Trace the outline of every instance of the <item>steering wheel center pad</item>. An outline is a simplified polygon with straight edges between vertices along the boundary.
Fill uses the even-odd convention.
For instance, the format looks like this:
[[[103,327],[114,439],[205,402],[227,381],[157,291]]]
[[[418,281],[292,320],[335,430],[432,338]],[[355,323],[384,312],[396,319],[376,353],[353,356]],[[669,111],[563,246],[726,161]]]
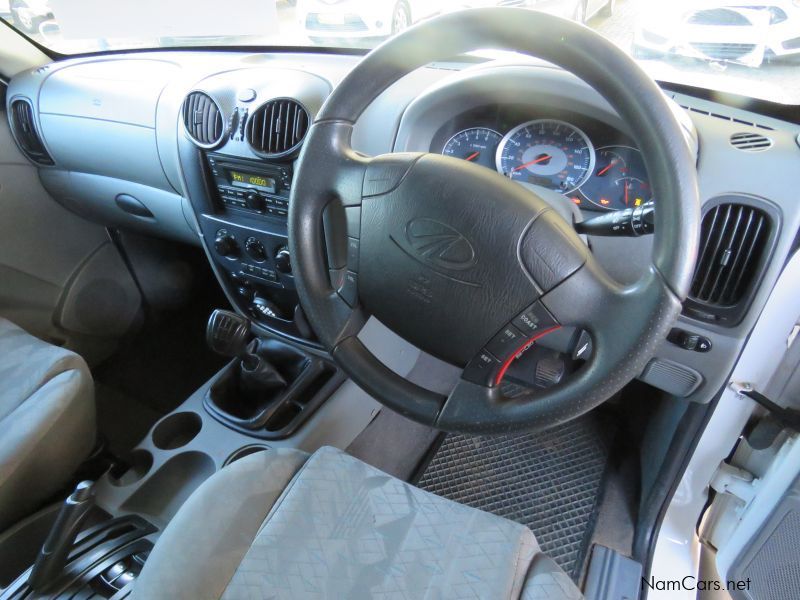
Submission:
[[[588,250],[571,228],[542,200],[521,186],[468,162],[437,155],[390,155],[373,159],[366,171],[361,216],[358,292],[366,309],[395,332],[424,350],[450,363],[464,367],[500,330],[544,294],[581,268],[589,256]],[[401,161],[406,161],[407,169],[396,168]]]

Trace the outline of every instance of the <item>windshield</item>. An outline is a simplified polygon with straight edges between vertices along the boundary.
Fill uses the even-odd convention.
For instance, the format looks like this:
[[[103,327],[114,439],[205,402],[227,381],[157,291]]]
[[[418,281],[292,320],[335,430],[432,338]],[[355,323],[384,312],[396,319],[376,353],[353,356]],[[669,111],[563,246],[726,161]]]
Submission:
[[[800,103],[800,0],[598,0],[227,0],[220,2],[205,0],[0,0],[0,13],[11,25],[41,44],[61,54],[69,54],[126,49],[198,46],[264,46],[370,48],[417,22],[453,10],[469,7],[520,6],[544,11],[585,23],[631,54],[656,79],[729,92],[789,104]]]

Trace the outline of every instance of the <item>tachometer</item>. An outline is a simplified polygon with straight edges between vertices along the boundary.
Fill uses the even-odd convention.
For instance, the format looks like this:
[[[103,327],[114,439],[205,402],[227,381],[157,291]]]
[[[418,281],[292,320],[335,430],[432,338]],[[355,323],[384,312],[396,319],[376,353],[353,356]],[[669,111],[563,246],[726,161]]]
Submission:
[[[653,199],[643,158],[637,149],[627,146],[608,146],[597,149],[597,159],[593,174],[579,190],[579,194],[591,203],[602,209],[617,210],[639,206]]]
[[[495,157],[498,146],[502,138],[501,134],[489,128],[469,128],[457,133],[449,139],[442,150],[442,154],[470,161],[492,169],[495,167]]]
[[[496,165],[499,172],[515,181],[542,186],[566,194],[581,186],[594,169],[595,155],[593,146],[585,133],[576,127],[563,121],[544,119],[527,122],[518,126],[504,137],[497,152]]]

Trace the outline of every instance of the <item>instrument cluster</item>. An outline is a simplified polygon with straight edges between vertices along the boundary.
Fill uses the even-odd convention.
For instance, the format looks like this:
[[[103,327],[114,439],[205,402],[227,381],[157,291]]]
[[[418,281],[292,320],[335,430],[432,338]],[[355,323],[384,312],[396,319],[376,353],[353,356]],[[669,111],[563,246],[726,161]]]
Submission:
[[[584,209],[605,211],[634,208],[653,200],[645,165],[641,153],[625,135],[608,125],[579,114],[551,113],[532,114],[531,107],[498,106],[482,108],[460,115],[443,126],[434,138],[431,151],[472,162],[494,170],[525,186],[541,186],[560,192]]]

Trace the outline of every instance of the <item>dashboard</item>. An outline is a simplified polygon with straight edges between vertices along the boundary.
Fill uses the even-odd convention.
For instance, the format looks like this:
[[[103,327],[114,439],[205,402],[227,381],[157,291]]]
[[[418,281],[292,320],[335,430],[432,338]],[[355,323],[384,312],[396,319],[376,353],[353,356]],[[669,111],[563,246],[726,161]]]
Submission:
[[[472,162],[493,170],[523,185],[541,186],[559,192],[580,208],[592,211],[622,210],[640,206],[653,200],[644,159],[632,140],[622,132],[601,121],[575,112],[535,109],[523,104],[511,105],[502,104],[479,107],[455,116],[441,127],[434,135],[430,151]]]
[[[57,202],[86,218],[114,228],[129,229],[201,246],[231,303],[264,333],[322,352],[298,303],[288,245],[286,217],[291,195],[301,141],[326,98],[359,60],[358,56],[297,53],[171,51],[74,58],[16,75],[7,89],[7,113],[19,146],[37,166],[41,183]],[[567,207],[559,213],[575,221],[660,200],[651,194],[647,164],[625,122],[598,93],[570,74],[535,60],[442,63],[420,69],[390,87],[365,111],[353,129],[352,148],[372,156],[394,152],[435,152],[493,169],[531,189],[546,187]],[[710,401],[708,391],[720,389],[795,245],[800,219],[793,177],[800,169],[799,127],[738,108],[670,92],[670,104],[685,133],[687,146],[696,156],[704,217],[697,280],[673,335],[663,342],[640,379],[672,394],[698,401]],[[652,238],[585,238],[605,270],[622,285],[636,281],[649,262]],[[726,253],[737,235],[744,251]],[[333,279],[337,276],[337,257],[327,257]],[[716,265],[733,258],[730,268],[720,276]],[[740,254],[749,262],[731,274]]]

